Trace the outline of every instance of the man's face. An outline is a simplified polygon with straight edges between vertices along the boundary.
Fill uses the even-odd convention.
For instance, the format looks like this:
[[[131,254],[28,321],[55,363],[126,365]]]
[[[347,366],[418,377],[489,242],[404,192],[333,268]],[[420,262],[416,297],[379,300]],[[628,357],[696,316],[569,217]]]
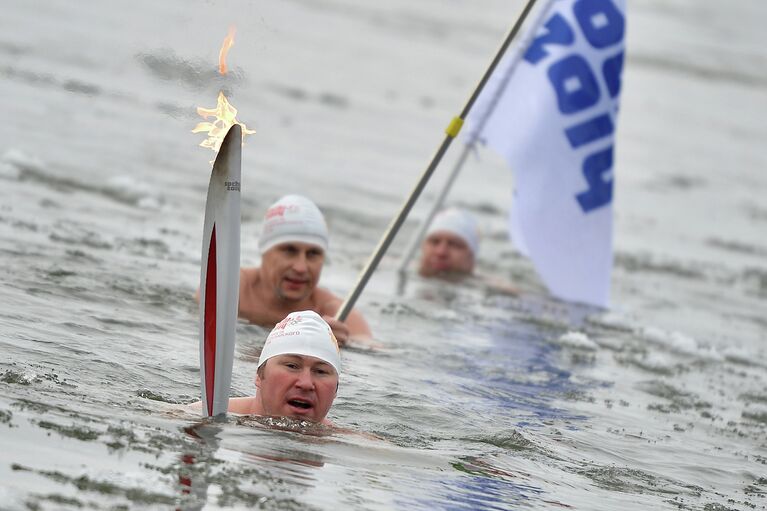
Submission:
[[[471,273],[474,266],[474,257],[467,243],[460,237],[447,231],[437,231],[428,236],[424,241],[422,247],[422,254],[419,271],[422,276],[430,277],[441,274],[460,273]]]
[[[261,374],[257,374],[256,381],[264,415],[291,417],[292,418],[320,422],[325,418],[335,398],[338,384],[338,375],[332,365],[315,357],[289,354],[272,357],[266,361]]]
[[[289,301],[299,301],[308,297],[317,286],[324,261],[324,251],[316,245],[299,242],[289,242],[277,245],[266,251],[262,256],[262,263],[261,267],[262,277],[267,284],[273,287],[278,298]]]

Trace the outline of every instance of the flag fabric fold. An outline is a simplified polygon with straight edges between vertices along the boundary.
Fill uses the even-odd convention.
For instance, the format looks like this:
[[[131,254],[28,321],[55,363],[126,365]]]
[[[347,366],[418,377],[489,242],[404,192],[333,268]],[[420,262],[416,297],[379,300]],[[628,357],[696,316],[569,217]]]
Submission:
[[[515,187],[510,214],[510,234],[516,247],[531,259],[540,276],[552,294],[566,300],[607,307],[609,302],[612,250],[614,138],[624,56],[625,0],[551,0],[541,11],[537,21],[522,40],[521,49],[506,56],[478,100],[477,107],[469,116],[469,139],[484,143],[505,157],[513,171]]]

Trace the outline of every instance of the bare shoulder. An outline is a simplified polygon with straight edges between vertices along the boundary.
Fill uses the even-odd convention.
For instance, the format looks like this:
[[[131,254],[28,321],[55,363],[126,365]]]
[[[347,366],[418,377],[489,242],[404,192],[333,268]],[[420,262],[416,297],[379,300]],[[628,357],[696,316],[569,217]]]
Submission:
[[[244,414],[252,414],[257,413],[256,408],[256,400],[255,396],[250,397],[230,398],[228,404],[228,413]]]
[[[240,279],[241,283],[246,282],[252,282],[257,280],[260,274],[260,268],[256,267],[251,267],[247,268],[240,268]]]
[[[320,315],[334,315],[339,308],[342,302],[341,298],[332,293],[328,289],[317,287],[314,292],[314,301]]]

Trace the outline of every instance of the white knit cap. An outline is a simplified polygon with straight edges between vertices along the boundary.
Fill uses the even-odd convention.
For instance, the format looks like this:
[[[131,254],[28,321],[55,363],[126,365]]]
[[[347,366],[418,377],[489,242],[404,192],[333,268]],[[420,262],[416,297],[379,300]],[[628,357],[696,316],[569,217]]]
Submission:
[[[456,235],[465,241],[474,255],[478,253],[479,245],[480,235],[476,220],[466,211],[455,208],[450,208],[442,211],[435,216],[425,236],[429,236],[438,231],[446,231]]]
[[[314,357],[320,359],[334,367],[336,372],[340,376],[341,365],[340,350],[336,339],[329,325],[315,311],[294,311],[276,325],[267,338],[261,353],[258,364],[259,369],[269,358],[279,355],[290,354]]]
[[[289,242],[301,242],[316,245],[326,251],[328,247],[328,231],[323,215],[315,204],[306,197],[298,195],[286,195],[270,206],[265,215],[259,242],[259,249],[262,254],[277,244]]]

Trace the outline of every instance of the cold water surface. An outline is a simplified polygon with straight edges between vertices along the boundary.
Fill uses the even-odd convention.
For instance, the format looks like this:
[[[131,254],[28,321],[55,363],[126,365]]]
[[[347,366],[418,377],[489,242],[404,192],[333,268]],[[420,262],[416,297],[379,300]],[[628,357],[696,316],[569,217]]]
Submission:
[[[628,48],[617,145],[613,308],[608,313],[548,298],[533,269],[508,243],[505,228],[513,178],[499,158],[483,150],[467,165],[448,201],[476,212],[484,230],[478,273],[514,283],[524,292],[515,298],[475,280],[457,285],[420,280],[412,271],[399,294],[396,261],[458,151],[454,148],[359,303],[383,348],[345,350],[340,390],[330,418],[343,432],[285,422],[233,417],[226,423],[203,423],[181,406],[198,398],[197,308],[191,298],[199,277],[201,226],[211,153],[197,146],[195,106],[213,107],[219,90],[226,90],[242,121],[258,131],[243,147],[243,265],[258,264],[256,238],[265,207],[284,193],[301,192],[315,199],[327,215],[333,239],[322,283],[343,296],[440,141],[447,121],[459,111],[521,5],[517,2],[424,1],[371,4],[339,0],[264,2],[31,2],[8,0],[0,21],[0,239],[0,509],[204,509],[261,507],[272,509],[764,509],[767,490],[767,242],[764,114],[767,104],[762,2],[629,1]],[[249,396],[265,328],[240,323],[232,392]],[[232,22],[239,29],[225,78],[216,74],[218,47]]]

